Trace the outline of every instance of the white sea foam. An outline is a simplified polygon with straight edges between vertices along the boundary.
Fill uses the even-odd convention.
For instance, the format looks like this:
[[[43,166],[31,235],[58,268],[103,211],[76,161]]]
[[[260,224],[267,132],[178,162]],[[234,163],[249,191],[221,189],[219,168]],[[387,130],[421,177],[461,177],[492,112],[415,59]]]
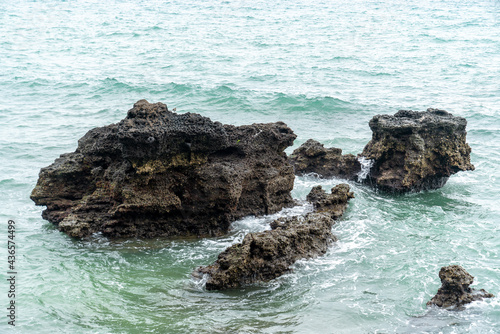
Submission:
[[[367,157],[361,156],[363,157],[359,157],[358,160],[360,162],[361,166],[361,170],[358,174],[358,181],[361,182],[367,178],[367,177],[370,173],[370,171],[374,163],[374,160],[370,159],[365,158]]]

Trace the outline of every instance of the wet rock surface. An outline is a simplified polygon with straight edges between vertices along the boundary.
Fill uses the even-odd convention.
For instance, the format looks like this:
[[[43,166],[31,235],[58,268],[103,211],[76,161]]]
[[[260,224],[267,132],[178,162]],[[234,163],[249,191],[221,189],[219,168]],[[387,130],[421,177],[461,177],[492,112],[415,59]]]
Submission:
[[[342,155],[342,150],[338,148],[325,148],[324,145],[313,139],[309,139],[292,153],[290,157],[297,175],[302,175],[310,173],[316,173],[323,177],[336,177],[351,180],[356,180],[357,176],[361,169],[361,165],[357,157],[351,154]]]
[[[424,112],[405,110],[398,111],[394,116],[384,115],[377,115],[370,120],[369,124],[373,133],[371,141],[365,147],[361,155],[374,161],[366,181],[380,189],[393,192],[406,192],[440,188],[444,185],[450,176],[460,171],[475,170],[470,161],[470,155],[471,149],[466,142],[466,120],[461,117],[457,117],[443,110],[435,109],[429,109]]]
[[[485,291],[484,289],[476,290],[469,287],[473,282],[474,277],[470,275],[467,271],[460,266],[456,265],[450,265],[452,266],[442,267],[439,273],[439,277],[441,280],[442,285],[438,290],[437,294],[427,303],[428,306],[433,305],[444,308],[455,307],[460,307],[473,301],[494,297],[494,295]]]
[[[206,289],[211,290],[219,290],[235,288],[245,285],[258,282],[265,282],[280,276],[289,271],[290,266],[299,259],[308,259],[325,253],[329,245],[337,239],[331,232],[331,228],[335,221],[344,213],[349,199],[354,197],[347,184],[341,184],[333,188],[331,194],[327,194],[320,186],[313,188],[307,199],[312,202],[316,211],[303,216],[277,219],[271,223],[271,230],[257,233],[250,233],[245,236],[242,242],[229,247],[219,255],[215,263],[211,265],[197,268],[193,273],[194,277],[201,278],[207,274]]]
[[[294,204],[289,191],[293,189],[294,176],[293,169],[284,152],[285,148],[291,145],[296,136],[284,123],[256,124],[241,126],[224,125],[197,114],[177,114],[168,110],[166,105],[161,103],[152,104],[143,99],[137,102],[124,119],[118,123],[91,130],[79,140],[77,150],[73,153],[63,154],[51,165],[41,170],[38,182],[30,197],[36,204],[46,206],[42,217],[58,225],[59,229],[74,237],[84,237],[99,231],[109,237],[204,236],[226,233],[231,221],[250,214],[257,215],[273,213]]]

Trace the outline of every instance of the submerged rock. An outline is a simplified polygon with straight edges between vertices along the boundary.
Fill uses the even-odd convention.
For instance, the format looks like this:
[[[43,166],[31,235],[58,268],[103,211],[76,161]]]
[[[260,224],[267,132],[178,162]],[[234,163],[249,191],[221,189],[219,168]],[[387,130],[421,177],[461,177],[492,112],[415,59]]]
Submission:
[[[473,301],[494,297],[494,295],[487,292],[484,289],[476,290],[469,287],[473,282],[474,277],[470,275],[467,271],[460,266],[456,265],[450,265],[452,266],[442,267],[439,274],[442,284],[437,293],[427,304],[428,306],[433,305],[444,308],[453,307],[460,307]]]
[[[361,170],[361,165],[357,157],[351,154],[342,155],[342,150],[337,148],[325,148],[324,145],[312,139],[309,139],[292,153],[290,157],[297,175],[303,175],[309,173],[316,173],[323,177],[336,177],[351,180],[357,179],[357,175]]]
[[[388,191],[401,192],[417,191],[442,187],[451,175],[460,171],[475,170],[470,161],[470,155],[471,149],[466,142],[466,120],[461,117],[457,117],[443,110],[429,108],[426,112],[422,112],[407,110],[400,110],[394,116],[380,115],[373,117],[369,124],[373,132],[372,139],[366,146],[361,155],[373,161],[367,181],[377,188]]]
[[[152,104],[142,99],[129,111],[126,118],[118,123],[91,130],[79,140],[77,150],[73,153],[63,154],[51,165],[41,170],[38,182],[30,197],[38,205],[48,206],[41,216],[58,225],[60,230],[74,237],[83,237],[99,231],[110,237],[202,236],[224,234],[233,220],[248,215],[271,214],[294,204],[290,194],[294,180],[293,168],[283,151],[294,142],[296,135],[284,123],[256,124],[241,126],[224,125],[197,114],[177,114],[168,110],[166,105],[161,103]]]
[[[344,213],[349,199],[354,197],[347,184],[341,184],[333,188],[331,194],[327,194],[320,186],[313,188],[307,199],[312,201],[316,211],[305,216],[298,216],[290,218],[280,218],[271,223],[271,230],[257,233],[250,233],[245,236],[243,241],[228,248],[218,256],[217,260],[214,264],[204,267],[199,267],[193,272],[193,276],[200,278],[207,274],[206,289],[211,290],[218,290],[236,288],[240,286],[257,282],[265,282],[280,276],[288,271],[290,266],[299,259],[308,259],[325,253],[331,242],[336,241],[336,237],[331,232],[331,228],[335,221]]]
[[[368,123],[373,132],[371,141],[366,145],[362,153],[356,157],[350,154],[342,155],[340,149],[334,148],[324,148],[323,145],[311,139],[294,151],[291,157],[297,175],[314,172],[324,177],[336,177],[363,182],[382,190],[392,192],[408,192],[439,188],[443,186],[451,175],[460,171],[475,170],[470,161],[470,155],[471,149],[466,142],[466,120],[439,109],[429,109],[425,112],[401,110],[394,115],[377,115]]]

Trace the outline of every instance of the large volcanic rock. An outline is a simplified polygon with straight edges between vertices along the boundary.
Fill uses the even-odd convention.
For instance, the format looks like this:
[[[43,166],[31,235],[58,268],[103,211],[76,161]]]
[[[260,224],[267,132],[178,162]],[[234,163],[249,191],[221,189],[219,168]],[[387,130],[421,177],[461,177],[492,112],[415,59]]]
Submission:
[[[315,212],[308,214],[304,217],[281,218],[271,223],[271,230],[257,233],[250,233],[245,236],[242,242],[228,248],[218,256],[217,260],[214,264],[204,267],[199,267],[193,272],[193,276],[200,278],[207,274],[206,289],[211,290],[218,290],[234,288],[251,283],[269,281],[289,271],[289,267],[297,260],[311,258],[325,253],[331,242],[336,241],[336,237],[331,232],[332,224],[344,213],[349,199],[354,197],[347,184],[341,184],[333,188],[331,194],[327,194],[320,186],[313,188],[307,199],[314,204]]]
[[[439,274],[442,284],[437,293],[427,304],[428,306],[433,305],[444,308],[453,307],[460,307],[473,301],[494,297],[494,295],[485,291],[484,289],[476,290],[469,287],[473,282],[474,277],[470,275],[467,271],[460,266],[456,265],[450,265],[452,266],[442,267]]]
[[[316,173],[323,177],[336,177],[351,180],[357,180],[357,176],[361,169],[361,165],[357,157],[351,154],[342,155],[342,150],[338,148],[325,148],[324,145],[310,138],[290,155],[290,159],[294,166],[295,174],[302,175],[309,173]]]
[[[91,130],[79,140],[77,150],[73,153],[63,154],[51,165],[41,170],[38,182],[31,196],[37,205],[48,206],[41,216],[58,225],[59,229],[75,237],[83,237],[95,232],[100,232],[109,237],[201,236],[206,235],[216,235],[226,232],[232,220],[248,215],[270,214],[293,204],[290,192],[293,187],[294,178],[293,169],[284,152],[285,148],[291,145],[296,136],[284,123],[260,124],[241,126],[224,125],[197,114],[177,114],[169,111],[163,103],[151,104],[141,99],[129,110],[126,118],[118,123]]]
[[[384,190],[398,192],[418,191],[426,189],[435,189],[443,186],[451,175],[460,171],[475,170],[470,161],[470,155],[471,149],[466,142],[466,120],[461,117],[457,117],[443,110],[435,109],[429,109],[425,112],[406,110],[400,110],[394,116],[384,115],[378,115],[372,118],[369,125],[373,132],[372,139],[366,146],[361,155],[373,161],[367,181],[377,188]]]

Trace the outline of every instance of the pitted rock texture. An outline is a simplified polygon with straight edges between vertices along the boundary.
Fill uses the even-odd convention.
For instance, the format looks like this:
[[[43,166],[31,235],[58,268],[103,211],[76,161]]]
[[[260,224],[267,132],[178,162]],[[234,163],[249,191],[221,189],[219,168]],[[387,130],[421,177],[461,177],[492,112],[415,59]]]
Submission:
[[[456,265],[450,265],[452,266],[442,267],[439,273],[442,285],[438,290],[437,294],[427,303],[428,306],[433,305],[444,308],[455,307],[460,307],[473,301],[494,297],[494,295],[485,291],[484,289],[476,290],[469,287],[473,282],[474,277],[470,275],[467,271],[460,266]]]
[[[332,218],[335,220],[341,218],[343,215],[347,206],[349,199],[354,198],[354,196],[347,184],[339,184],[331,189],[331,194],[327,194],[322,188],[321,186],[316,186],[312,188],[306,199],[313,204],[314,210],[316,212],[322,213],[324,212],[328,214]]]
[[[361,155],[373,161],[373,165],[365,181],[382,190],[393,192],[406,192],[440,188],[444,185],[450,176],[460,171],[475,170],[470,160],[471,149],[466,142],[466,119],[454,116],[446,111],[431,108],[424,112],[405,110],[400,110],[394,116],[384,115],[377,115],[370,120],[369,125],[373,133],[371,141],[365,147]]]
[[[296,175],[303,175],[309,173],[316,173],[323,177],[334,177],[363,182],[383,191],[402,193],[440,188],[445,184],[450,176],[460,171],[474,170],[470,157],[471,148],[466,142],[466,120],[461,117],[457,117],[443,110],[429,108],[426,112],[422,112],[407,110],[400,110],[394,115],[377,115],[370,120],[369,125],[373,132],[372,139],[357,157],[351,154],[341,155],[342,151],[337,148],[326,148],[317,141],[310,139],[294,151],[290,157],[293,164]],[[367,166],[362,166],[361,160]]]
[[[309,139],[292,153],[290,157],[297,175],[302,175],[310,173],[316,173],[323,177],[336,177],[351,180],[356,180],[358,174],[362,169],[357,157],[351,154],[342,155],[342,150],[338,148],[325,148],[324,145],[313,139]]]
[[[211,290],[219,290],[235,288],[257,282],[265,282],[280,276],[289,271],[290,266],[299,259],[308,259],[325,253],[332,242],[337,240],[331,231],[332,226],[338,218],[342,216],[348,204],[348,200],[354,197],[347,184],[341,184],[333,188],[331,194],[327,194],[320,186],[313,188],[308,198],[313,204],[316,211],[303,216],[277,219],[271,223],[271,230],[257,233],[250,233],[245,236],[243,241],[228,248],[218,256],[217,261],[212,265],[197,268],[193,273],[194,277],[201,278],[207,274],[206,289]]]
[[[74,237],[84,237],[99,231],[109,237],[205,236],[216,235],[227,232],[230,222],[246,215],[271,214],[294,204],[289,191],[293,189],[294,174],[284,150],[293,143],[296,136],[284,123],[256,124],[241,126],[224,125],[194,113],[177,114],[168,110],[166,105],[161,103],[152,104],[143,99],[137,102],[124,119],[118,123],[91,130],[79,140],[77,150],[73,153],[63,154],[51,165],[41,170],[38,182],[30,197],[36,204],[48,206],[41,216],[58,225],[59,229]]]

